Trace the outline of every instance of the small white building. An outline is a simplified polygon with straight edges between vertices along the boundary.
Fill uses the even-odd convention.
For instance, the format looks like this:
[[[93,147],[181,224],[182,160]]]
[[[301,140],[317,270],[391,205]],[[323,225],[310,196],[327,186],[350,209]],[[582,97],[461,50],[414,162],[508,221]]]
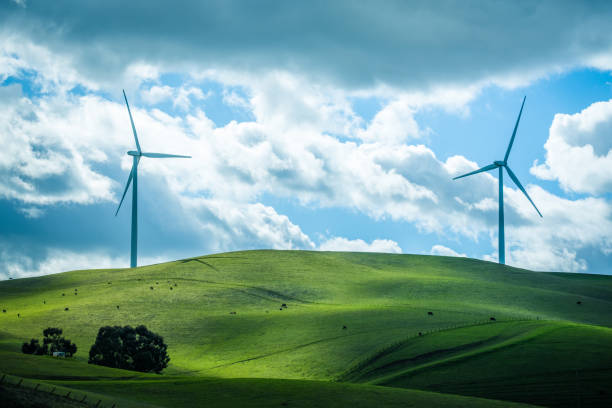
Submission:
[[[66,357],[65,352],[60,351],[57,351],[53,352],[53,357],[64,357],[64,358]]]

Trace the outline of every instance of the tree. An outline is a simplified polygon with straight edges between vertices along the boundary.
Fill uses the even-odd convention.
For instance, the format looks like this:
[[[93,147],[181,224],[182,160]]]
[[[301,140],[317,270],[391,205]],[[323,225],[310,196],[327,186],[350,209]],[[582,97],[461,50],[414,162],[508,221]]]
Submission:
[[[61,337],[63,331],[59,328],[48,328],[43,331],[43,343],[42,347],[37,339],[31,339],[29,343],[25,342],[22,346],[22,352],[27,354],[46,355],[53,355],[53,352],[64,352],[69,357],[75,354],[77,350],[77,346],[68,339]]]
[[[59,351],[59,344],[61,337],[62,329],[58,328],[48,328],[43,331],[43,346],[45,349],[45,354],[53,355],[53,352]]]
[[[37,339],[32,338],[28,344],[28,342],[24,342],[22,346],[22,352],[26,354],[42,354],[42,348],[39,343],[39,340]]]
[[[148,330],[143,324],[134,328],[127,326],[105,326],[100,328],[95,342],[92,346],[89,353],[89,363],[111,367],[144,372],[154,372],[159,373],[167,366],[170,359],[167,353],[167,347],[161,336]]]

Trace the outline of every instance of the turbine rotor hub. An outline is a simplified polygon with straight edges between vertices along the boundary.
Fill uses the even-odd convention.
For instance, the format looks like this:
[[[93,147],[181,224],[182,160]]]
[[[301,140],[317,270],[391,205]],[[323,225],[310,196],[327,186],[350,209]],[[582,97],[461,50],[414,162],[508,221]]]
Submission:
[[[498,166],[498,167],[502,167],[506,165],[506,162],[502,161],[494,161],[493,165],[494,164]]]
[[[127,154],[133,156],[141,156],[141,153],[137,151],[128,151]]]

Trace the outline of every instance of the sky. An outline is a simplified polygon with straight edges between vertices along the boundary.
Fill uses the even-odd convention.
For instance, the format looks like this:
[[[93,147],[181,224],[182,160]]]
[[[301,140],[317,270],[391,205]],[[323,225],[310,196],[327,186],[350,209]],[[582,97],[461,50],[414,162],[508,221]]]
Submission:
[[[139,265],[220,252],[261,248],[377,252],[464,256],[497,262],[498,175],[495,171],[453,181],[453,177],[503,159],[524,95],[526,103],[508,163],[542,213],[541,219],[522,193],[504,176],[506,264],[535,270],[612,274],[612,30],[612,3],[566,1],[333,1],[132,1],[0,0],[0,279],[42,275],[77,269],[129,266],[131,194],[114,217],[131,167],[127,150],[136,150],[122,90],[126,91],[143,151],[191,155],[191,159],[142,159],[139,166]]]

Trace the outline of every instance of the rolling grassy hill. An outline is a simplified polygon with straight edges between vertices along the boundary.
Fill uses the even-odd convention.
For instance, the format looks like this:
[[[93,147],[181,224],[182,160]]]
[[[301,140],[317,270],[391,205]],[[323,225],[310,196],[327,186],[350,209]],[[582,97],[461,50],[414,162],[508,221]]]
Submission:
[[[132,269],[77,271],[35,278],[0,282],[0,333],[0,371],[29,378],[39,378],[97,392],[148,399],[152,388],[183,387],[182,394],[195,392],[231,405],[223,396],[260,391],[263,396],[247,398],[253,406],[265,406],[265,395],[277,395],[279,402],[299,393],[305,406],[315,387],[322,396],[318,407],[330,398],[356,405],[336,395],[359,396],[364,401],[387,401],[389,407],[415,401],[416,406],[452,406],[497,403],[480,399],[461,403],[454,394],[554,406],[612,406],[612,396],[608,390],[612,376],[612,276],[538,273],[470,259],[407,255],[289,251],[248,251],[213,255]],[[87,354],[100,325],[142,324],[165,337],[172,363],[160,377],[86,365]],[[60,361],[19,354],[21,342],[37,336],[48,326],[57,326],[80,347],[74,361]],[[176,406],[176,402],[156,398],[161,405]]]

